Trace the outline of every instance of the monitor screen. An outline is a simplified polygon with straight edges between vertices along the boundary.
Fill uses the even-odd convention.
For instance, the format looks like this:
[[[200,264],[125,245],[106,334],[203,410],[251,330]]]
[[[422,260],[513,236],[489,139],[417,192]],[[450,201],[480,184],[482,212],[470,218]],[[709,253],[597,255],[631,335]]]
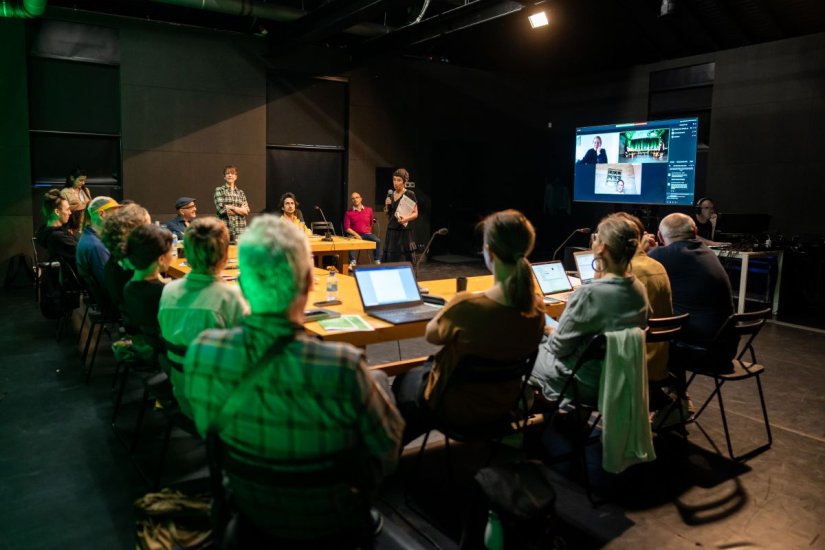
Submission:
[[[595,256],[594,252],[586,251],[576,252],[574,255],[577,267],[577,272],[582,283],[586,283],[592,281],[595,277],[595,270],[593,266]]]
[[[574,200],[592,202],[681,205],[692,205],[694,201],[695,168],[696,160],[698,117],[577,128],[575,144]]]
[[[530,264],[541,291],[543,295],[547,295],[572,290],[572,286],[565,272],[561,261],[554,261],[550,262]]]
[[[354,272],[364,307],[371,307],[420,301],[420,296],[411,265],[406,263],[404,264],[388,264],[358,267]]]

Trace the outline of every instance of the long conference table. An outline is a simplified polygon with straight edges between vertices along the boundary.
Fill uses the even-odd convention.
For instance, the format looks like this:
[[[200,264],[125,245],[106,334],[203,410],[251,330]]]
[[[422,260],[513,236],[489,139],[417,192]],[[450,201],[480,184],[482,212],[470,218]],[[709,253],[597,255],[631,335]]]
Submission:
[[[322,307],[344,315],[359,315],[375,330],[369,331],[325,331],[318,322],[309,322],[304,324],[306,331],[324,340],[346,342],[361,347],[371,344],[420,337],[424,335],[427,322],[423,321],[395,325],[369,316],[364,312],[355,280],[352,276],[343,275],[338,277],[338,298],[342,304]],[[456,279],[443,279],[439,280],[425,281],[430,295],[444,298],[448,303],[456,294]],[[327,272],[319,268],[314,268],[316,283],[311,291],[307,308],[315,308],[314,303],[327,300],[325,287]],[[493,285],[493,275],[467,277],[467,291],[484,291]],[[238,277],[236,246],[230,246],[230,263],[221,275],[233,282]],[[190,271],[183,258],[177,258],[166,273],[171,277],[180,278]],[[564,303],[545,305],[546,312],[553,317],[558,317],[564,309]]]
[[[326,241],[320,236],[309,237],[310,247],[314,256],[317,267],[323,267],[322,262],[324,256],[336,256],[336,266],[339,272],[345,274],[349,274],[349,268],[348,253],[353,252],[367,251],[370,252],[376,249],[376,243],[366,240],[346,237],[332,236],[330,241]]]

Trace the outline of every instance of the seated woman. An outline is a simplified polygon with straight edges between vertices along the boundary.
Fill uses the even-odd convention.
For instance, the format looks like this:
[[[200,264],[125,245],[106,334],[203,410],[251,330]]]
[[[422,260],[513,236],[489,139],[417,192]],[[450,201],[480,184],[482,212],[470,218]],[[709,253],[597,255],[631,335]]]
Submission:
[[[151,219],[147,211],[142,207],[134,203],[130,203],[117,209],[110,215],[106,217],[102,234],[102,242],[112,254],[103,269],[103,288],[107,303],[101,304],[106,316],[116,316],[123,311],[124,301],[124,286],[132,279],[132,268],[123,261],[128,237],[133,230],[142,225],[151,223]]]
[[[532,275],[527,258],[535,244],[535,231],[524,215],[514,209],[491,214],[482,223],[484,241],[483,248],[485,263],[494,276],[494,285],[485,292],[461,292],[427,325],[426,340],[442,346],[432,362],[412,370],[396,378],[393,388],[398,406],[407,423],[404,436],[405,444],[430,428],[435,410],[454,427],[471,426],[495,420],[512,405],[520,387],[516,380],[510,388],[498,384],[469,384],[453,387],[446,396],[444,390],[462,358],[471,355],[497,361],[516,361],[531,355],[543,335],[544,317],[536,296]]]
[[[67,224],[71,216],[71,211],[68,201],[62,197],[59,190],[53,189],[43,195],[41,209],[46,221],[37,231],[36,236],[38,243],[48,251],[50,261],[58,261],[62,264],[69,264],[76,273],[76,264],[75,255],[78,241],[73,232],[68,228]]]
[[[557,327],[547,329],[548,335],[539,346],[539,352],[530,382],[541,389],[543,396],[550,401],[556,401],[575,364],[588,345],[593,336],[607,332],[636,327],[644,329],[647,324],[649,309],[645,288],[630,272],[630,264],[639,244],[638,231],[628,220],[616,214],[603,218],[597,229],[592,246],[595,256],[596,278],[590,284],[581,286],[571,295]],[[582,366],[575,376],[580,398],[587,403],[596,403],[598,394],[602,366],[600,362],[592,362]]]
[[[158,317],[162,337],[167,342],[167,357],[172,365],[183,363],[186,348],[204,330],[212,328],[229,328],[239,325],[249,308],[241,294],[239,286],[226,283],[220,276],[228,261],[229,233],[225,224],[216,217],[204,217],[193,220],[184,232],[184,249],[186,260],[192,270],[185,277],[171,282],[163,289]],[[183,384],[183,373],[172,366],[168,372],[182,411],[191,417],[191,407],[182,394]]]
[[[123,310],[131,325],[139,331],[134,340],[141,340],[153,349],[152,358],[163,350],[158,319],[158,313],[161,296],[165,283],[159,274],[166,271],[173,258],[172,235],[167,229],[149,224],[145,224],[134,229],[129,235],[125,249],[125,260],[134,270],[131,280],[125,285]],[[150,358],[147,353],[143,358]]]

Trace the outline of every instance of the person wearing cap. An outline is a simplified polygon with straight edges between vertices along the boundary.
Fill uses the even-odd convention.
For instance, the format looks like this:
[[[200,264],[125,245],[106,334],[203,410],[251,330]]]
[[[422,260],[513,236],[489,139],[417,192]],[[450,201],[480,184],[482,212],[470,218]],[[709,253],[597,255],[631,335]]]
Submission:
[[[98,196],[90,201],[87,208],[89,225],[83,232],[76,249],[76,262],[79,275],[85,280],[92,278],[100,285],[102,284],[104,267],[110,258],[110,252],[103,244],[100,237],[106,217],[111,209],[120,207],[119,203],[109,196]]]
[[[189,197],[179,197],[175,203],[175,207],[179,215],[165,224],[166,228],[179,238],[181,242],[184,236],[184,232],[191,222],[197,216],[197,208],[195,203],[196,199]]]

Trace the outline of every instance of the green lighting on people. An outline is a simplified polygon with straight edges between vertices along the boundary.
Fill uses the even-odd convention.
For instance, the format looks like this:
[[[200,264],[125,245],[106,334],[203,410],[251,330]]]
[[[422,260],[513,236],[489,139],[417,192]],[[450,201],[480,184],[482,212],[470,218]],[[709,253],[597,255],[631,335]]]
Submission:
[[[47,0],[0,0],[0,16],[7,18],[32,18],[41,16],[45,12]]]

